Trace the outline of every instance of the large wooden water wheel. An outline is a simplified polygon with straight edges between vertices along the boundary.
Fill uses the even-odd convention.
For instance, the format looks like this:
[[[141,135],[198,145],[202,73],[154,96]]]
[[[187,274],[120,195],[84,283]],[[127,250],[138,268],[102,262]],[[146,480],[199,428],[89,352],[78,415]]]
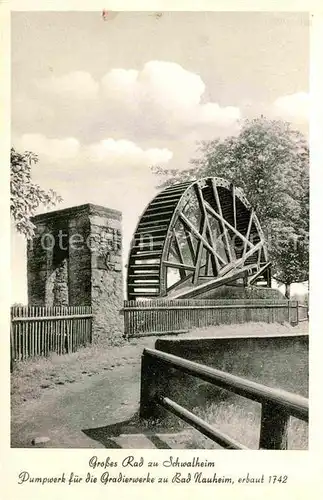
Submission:
[[[207,290],[229,283],[244,286],[254,284],[270,287],[270,264],[268,260],[264,237],[257,216],[241,191],[222,178],[206,178],[195,182],[191,181],[173,185],[165,189],[156,196],[147,207],[141,217],[135,232],[129,256],[127,285],[128,293],[128,300],[163,297],[182,298],[197,297]]]

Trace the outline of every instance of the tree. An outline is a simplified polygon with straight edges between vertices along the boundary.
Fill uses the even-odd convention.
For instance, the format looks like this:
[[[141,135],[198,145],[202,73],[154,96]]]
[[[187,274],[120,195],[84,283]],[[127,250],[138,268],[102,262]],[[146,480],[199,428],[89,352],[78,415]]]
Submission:
[[[63,200],[54,190],[44,191],[40,186],[32,182],[31,176],[32,164],[37,164],[38,158],[36,154],[28,151],[21,153],[17,152],[15,148],[11,148],[11,170],[10,189],[11,193],[10,200],[10,209],[12,218],[17,231],[22,234],[28,239],[32,238],[34,231],[34,225],[29,218],[34,215],[38,207],[42,205],[48,208],[54,206]]]
[[[239,135],[226,138],[200,142],[198,150],[199,156],[191,160],[191,167],[183,171],[155,168],[153,172],[163,177],[162,187],[178,182],[212,176],[224,177],[242,190],[258,215],[267,240],[275,278],[286,285],[286,295],[288,296],[291,283],[308,280],[308,242],[309,220],[309,151],[306,139],[299,131],[293,130],[290,124],[286,122],[266,119],[262,116],[252,120],[244,120]]]

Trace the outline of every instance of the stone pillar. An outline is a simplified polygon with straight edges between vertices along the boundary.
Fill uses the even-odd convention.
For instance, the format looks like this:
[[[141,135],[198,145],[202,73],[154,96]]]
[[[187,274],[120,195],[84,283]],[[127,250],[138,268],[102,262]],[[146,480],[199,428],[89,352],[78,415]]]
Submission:
[[[93,323],[93,338],[95,342],[122,336],[123,332],[123,318],[120,312],[123,300],[121,212],[92,204],[87,204],[36,216],[31,219],[36,226],[34,239],[29,241],[27,247],[28,298],[30,305],[51,306],[92,306],[94,316]]]
[[[121,213],[113,210],[104,209],[100,210],[91,210],[89,221],[90,219],[91,249],[91,303],[94,315],[94,330],[99,338],[105,338],[107,335],[111,337],[117,335],[122,336],[124,332],[123,323],[123,316],[119,313],[123,305],[122,244],[121,219]]]

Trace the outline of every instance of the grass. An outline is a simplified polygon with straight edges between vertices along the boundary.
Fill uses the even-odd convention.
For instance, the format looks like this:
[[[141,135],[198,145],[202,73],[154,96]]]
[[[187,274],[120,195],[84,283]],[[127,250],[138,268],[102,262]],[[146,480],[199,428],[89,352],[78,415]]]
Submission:
[[[219,403],[211,403],[206,409],[196,408],[193,412],[201,418],[206,421],[220,431],[241,443],[251,449],[258,449],[259,445],[261,414],[261,408],[259,404],[247,401],[245,404],[241,401],[238,403],[227,401],[223,401]],[[308,426],[305,422],[291,417],[288,432],[288,449],[295,450],[304,450],[308,449]],[[218,448],[213,442],[198,432],[193,432],[191,445],[193,449],[207,449]]]
[[[254,336],[273,335],[296,334],[308,333],[308,322],[300,323],[294,327],[287,323],[282,324],[278,323],[273,323],[256,322],[252,323],[247,323],[234,325],[224,324],[220,326],[216,326],[192,329],[185,337],[193,337],[197,336],[202,337],[214,337],[237,336]]]
[[[86,377],[101,373],[128,363],[140,363],[140,358],[144,347],[153,347],[157,337],[144,337],[128,341],[120,340],[114,345],[93,345],[85,348],[81,348],[78,352],[61,356],[53,354],[47,358],[43,357],[33,358],[25,361],[17,362],[11,375],[11,402],[14,407],[30,400],[39,398],[44,391],[51,388],[80,381]],[[250,323],[234,325],[224,325],[192,330],[187,334],[178,337],[195,337],[245,335],[265,335],[291,333],[298,333],[306,331],[307,324],[299,324],[296,328],[288,325],[261,323]]]
[[[241,398],[234,397],[230,400],[218,401],[213,403],[209,403],[205,408],[195,407],[191,411],[196,415],[208,423],[217,430],[235,440],[241,444],[252,450],[259,450],[261,415],[261,405]],[[219,449],[220,446],[184,422],[167,413],[166,419],[154,419],[144,421],[140,420],[138,415],[134,420],[134,425],[142,426],[144,424],[148,430],[152,430],[158,435],[162,437],[164,433],[172,433],[168,437],[168,443],[172,448],[193,449]],[[308,424],[291,416],[288,431],[288,450],[308,450]]]
[[[144,347],[153,347],[156,337],[134,339],[130,341],[119,341],[117,345],[94,345],[81,349],[76,353],[59,356],[54,354],[47,358],[36,358],[16,363],[11,378],[11,401],[13,410],[19,412],[22,404],[40,397],[45,391],[81,381],[88,377],[107,372],[117,366],[125,366],[131,364],[140,364],[141,355]],[[251,449],[257,449],[259,441],[260,419],[260,405],[235,396],[236,400],[228,398],[196,407],[192,411],[209,423]],[[306,333],[307,324],[301,324],[293,328],[289,325],[249,323],[236,325],[223,325],[205,329],[193,330],[184,336],[208,336],[219,337],[237,335],[266,335],[290,333]],[[289,449],[307,449],[308,443],[308,425],[296,419],[291,419],[289,431]],[[189,439],[179,443],[181,448],[201,449],[218,448],[209,440],[193,429],[189,434]],[[174,432],[185,427],[177,421],[175,427],[171,424],[170,429]],[[160,425],[155,421],[153,427],[158,432]],[[146,425],[151,428],[151,422]],[[176,446],[176,436],[173,442]]]
[[[11,375],[11,407],[15,408],[25,402],[31,400],[39,398],[44,391],[52,388],[81,381],[85,378],[111,370],[115,367],[133,363],[140,363],[141,354],[144,347],[153,347],[155,340],[153,337],[148,339],[135,339],[129,342],[121,341],[116,346],[94,345],[83,348],[73,354],[59,355],[53,354],[48,357],[36,357],[28,360],[17,362]]]

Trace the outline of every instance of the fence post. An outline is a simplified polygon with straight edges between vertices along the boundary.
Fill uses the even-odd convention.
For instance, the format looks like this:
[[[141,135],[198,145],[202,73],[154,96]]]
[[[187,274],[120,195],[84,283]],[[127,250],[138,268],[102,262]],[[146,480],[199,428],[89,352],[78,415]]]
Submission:
[[[298,325],[299,320],[298,307],[298,301],[291,301],[290,299],[289,304],[289,321],[292,327]]]
[[[273,403],[266,402],[268,403],[262,403],[260,438],[259,449],[285,450],[287,449],[288,425],[290,417],[288,413],[284,411],[281,407]]]
[[[124,320],[123,322],[124,324],[124,331],[123,338],[127,340],[129,340],[129,311],[126,310],[126,302],[124,301],[123,307],[124,308],[120,309],[119,314],[123,316]]]
[[[296,325],[294,326],[298,325],[299,321],[299,301],[296,301]]]
[[[156,402],[156,398],[163,392],[167,382],[167,368],[157,360],[148,355],[144,351],[141,360],[141,385],[140,408],[140,417],[146,419],[152,418],[159,419],[165,415],[165,410],[160,407]]]
[[[12,323],[11,321],[10,328],[10,373],[12,373],[14,364],[15,354],[16,347],[14,341],[13,328]]]

